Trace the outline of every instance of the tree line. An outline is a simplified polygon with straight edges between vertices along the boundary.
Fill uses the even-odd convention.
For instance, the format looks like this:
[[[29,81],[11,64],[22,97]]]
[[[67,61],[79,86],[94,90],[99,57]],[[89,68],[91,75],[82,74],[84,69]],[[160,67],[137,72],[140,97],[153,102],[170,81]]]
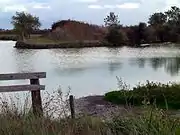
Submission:
[[[176,7],[177,6],[172,6],[170,9],[164,12],[160,12],[152,14],[149,18],[149,20],[147,23],[143,22],[141,22],[137,25],[131,26],[125,26],[121,25],[119,17],[114,12],[110,12],[104,20],[105,24],[106,27],[108,31],[105,36],[104,39],[108,42],[112,44],[113,46],[120,45],[139,45],[144,43],[171,42],[180,42],[180,8]],[[12,18],[12,23],[14,27],[13,31],[17,34],[19,35],[20,39],[25,40],[23,39],[30,38],[31,33],[39,33],[50,32],[50,30],[49,29],[43,30],[40,31],[39,29],[41,25],[39,18],[28,13],[22,12],[16,12],[16,13]],[[53,28],[54,24],[52,24]]]
[[[142,22],[139,23],[139,25],[131,26],[122,26],[120,23],[118,15],[114,15],[116,14],[114,12],[110,12],[110,13],[104,20],[105,24],[108,28],[108,32],[105,38],[106,40],[114,45],[124,44],[133,45],[137,45],[145,43],[154,43],[161,42],[159,43],[166,42],[180,42],[180,8],[173,6],[168,11],[155,13],[150,16],[149,19],[148,23]]]

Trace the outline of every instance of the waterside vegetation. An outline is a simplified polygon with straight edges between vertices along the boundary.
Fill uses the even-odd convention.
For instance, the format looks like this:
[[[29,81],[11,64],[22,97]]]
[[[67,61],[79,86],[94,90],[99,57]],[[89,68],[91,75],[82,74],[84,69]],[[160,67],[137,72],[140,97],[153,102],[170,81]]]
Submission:
[[[135,114],[127,110],[126,115],[122,117],[121,113],[116,113],[116,115],[112,113],[110,119],[93,116],[89,116],[84,113],[75,116],[77,118],[71,119],[68,114],[68,109],[66,100],[62,100],[61,92],[57,92],[52,95],[47,94],[48,97],[44,99],[46,99],[43,103],[44,116],[33,116],[31,108],[28,109],[29,103],[27,99],[25,103],[22,107],[18,105],[12,99],[9,105],[5,99],[5,101],[1,99],[1,105],[0,103],[2,109],[0,115],[0,119],[2,124],[0,126],[0,134],[3,135],[18,135],[22,134],[31,135],[72,135],[76,134],[81,135],[87,134],[88,135],[127,135],[131,134],[136,135],[180,135],[180,119],[177,117],[169,115],[165,110],[162,110],[155,107],[149,107],[145,105],[144,106],[145,111],[139,114]]]
[[[168,109],[180,109],[180,105],[179,107],[180,101],[180,84],[176,83],[166,83],[168,84],[156,83],[147,81],[147,83],[145,84],[140,84],[133,88],[132,89],[125,87],[126,85],[122,86],[120,90],[116,91],[109,92],[105,94],[105,98],[104,99],[113,103],[114,104],[118,104],[130,106],[141,106],[145,104],[155,106],[159,108]]]

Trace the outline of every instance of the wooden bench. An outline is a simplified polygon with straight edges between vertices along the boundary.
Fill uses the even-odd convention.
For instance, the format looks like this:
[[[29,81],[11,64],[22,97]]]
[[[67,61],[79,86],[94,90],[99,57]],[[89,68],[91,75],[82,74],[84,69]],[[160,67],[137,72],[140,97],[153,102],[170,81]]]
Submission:
[[[30,84],[24,85],[18,85],[4,86],[0,86],[0,92],[10,92],[27,91],[31,91],[32,101],[32,106],[34,115],[38,115],[39,116],[43,115],[42,102],[41,97],[40,90],[45,90],[45,85],[40,85],[39,79],[42,78],[46,78],[46,72],[38,72],[34,73],[18,73],[4,74],[0,74],[0,81],[5,80],[21,80],[28,79],[30,80]]]

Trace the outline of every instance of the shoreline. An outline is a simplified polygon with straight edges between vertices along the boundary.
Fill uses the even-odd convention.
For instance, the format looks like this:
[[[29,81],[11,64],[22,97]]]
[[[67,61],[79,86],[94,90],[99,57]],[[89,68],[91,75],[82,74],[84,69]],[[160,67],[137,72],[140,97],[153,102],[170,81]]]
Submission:
[[[61,48],[80,48],[95,47],[105,47],[110,46],[110,45],[103,43],[99,41],[80,41],[70,42],[54,43],[46,43],[44,44],[40,43],[42,44],[34,43],[28,43],[20,41],[17,41],[14,47],[18,49],[46,49]]]
[[[76,115],[87,114],[85,115],[92,116],[102,118],[111,119],[111,116],[114,115],[119,114],[119,113],[123,115],[127,114],[127,111],[131,109],[128,109],[126,108],[122,105],[115,105],[109,102],[104,100],[102,95],[95,95],[93,96],[89,96],[78,98],[74,100],[75,104],[75,109]]]
[[[100,47],[109,47],[113,48],[118,47],[129,46],[127,45],[113,45],[109,43],[99,41],[95,41],[91,40],[93,41],[73,41],[75,42],[70,41],[57,43],[29,43],[21,41],[16,41],[16,43],[14,47],[14,48],[21,49],[48,49],[65,48],[83,48]],[[141,44],[141,46],[136,46],[138,45],[132,46],[130,47],[135,48],[143,48],[154,47],[169,46],[173,43],[169,42],[166,42],[164,43],[157,43],[145,44]]]
[[[143,113],[148,108],[144,108],[141,106],[130,106],[120,105],[112,104],[111,102],[105,101],[103,98],[105,97],[102,95],[96,95],[92,96],[87,96],[75,99],[74,101],[75,103],[75,110],[76,114],[80,115],[81,114],[85,114],[91,116],[99,117],[102,118],[106,118],[111,119],[111,116],[116,115],[122,114],[121,115],[121,116],[125,116],[131,114],[135,115],[139,115]],[[171,115],[176,117],[180,117],[180,110],[169,110],[166,112]]]
[[[16,36],[1,36],[0,34],[0,40],[3,41],[16,41],[17,43],[18,39]]]

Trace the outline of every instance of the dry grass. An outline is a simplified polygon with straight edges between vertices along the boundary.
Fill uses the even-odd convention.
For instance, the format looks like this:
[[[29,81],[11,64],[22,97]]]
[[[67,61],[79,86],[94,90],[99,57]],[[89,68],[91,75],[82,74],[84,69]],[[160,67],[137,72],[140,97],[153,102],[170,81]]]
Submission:
[[[9,101],[7,98],[1,98],[0,102],[0,106],[1,110],[0,117],[1,124],[0,125],[0,135],[86,135],[146,135],[180,135],[180,122],[178,118],[174,118],[169,116],[162,110],[151,108],[150,111],[148,107],[147,110],[144,114],[136,116],[129,114],[125,117],[118,116],[114,116],[111,120],[103,120],[99,118],[84,115],[82,116],[76,116],[76,119],[71,119],[69,116],[69,109],[67,99],[69,97],[69,93],[65,95],[62,94],[61,90],[58,91],[51,94],[47,93],[48,92],[44,93],[43,105],[44,113],[44,117],[37,117],[33,115],[30,106],[31,102],[30,101],[30,96],[26,96],[25,100],[24,105],[19,104],[21,98],[8,97]]]

